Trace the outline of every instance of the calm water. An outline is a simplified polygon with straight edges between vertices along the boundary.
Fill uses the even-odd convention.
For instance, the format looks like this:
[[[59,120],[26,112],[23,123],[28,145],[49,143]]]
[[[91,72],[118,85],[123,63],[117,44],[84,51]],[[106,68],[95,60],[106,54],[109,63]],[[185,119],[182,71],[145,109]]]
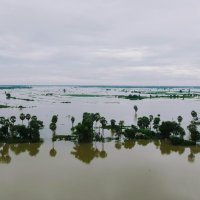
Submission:
[[[41,131],[41,135],[44,139],[44,143],[40,144],[0,144],[0,199],[4,200],[19,199],[28,199],[32,200],[45,199],[55,199],[60,200],[68,199],[72,200],[83,199],[105,199],[112,200],[131,199],[144,200],[148,199],[161,200],[198,200],[200,196],[200,189],[199,191],[200,179],[198,176],[200,173],[200,148],[196,147],[189,148],[177,147],[172,146],[166,141],[133,141],[86,144],[75,144],[71,142],[65,142],[61,141],[53,143],[51,141],[51,132],[48,128],[49,123],[53,114],[59,114],[58,128],[57,133],[65,134],[70,132],[71,124],[69,116],[75,116],[77,124],[81,117],[83,112],[99,112],[109,120],[113,118],[117,120],[125,120],[126,124],[132,124],[136,123],[136,117],[133,110],[133,106],[137,105],[139,109],[137,117],[152,114],[154,115],[161,114],[161,120],[176,119],[178,115],[182,115],[184,119],[183,126],[186,127],[191,119],[190,112],[193,110],[199,111],[200,103],[198,99],[188,100],[177,100],[163,99],[136,101],[132,101],[110,97],[89,98],[64,96],[62,90],[64,88],[58,87],[36,87],[29,89],[11,90],[11,95],[20,98],[30,98],[36,100],[32,102],[11,99],[6,101],[4,90],[0,90],[0,104],[7,104],[11,106],[17,106],[22,105],[28,107],[21,111],[17,108],[0,109],[0,115],[7,116],[15,115],[19,116],[20,112],[35,114],[46,124],[45,128]],[[117,88],[107,91],[106,88],[81,88],[67,87],[67,93],[77,94],[81,93],[94,94],[106,94],[110,95],[123,94],[122,90]],[[60,102],[70,101],[70,104],[64,104]],[[53,93],[53,96],[46,96],[47,93]]]
[[[155,141],[154,143],[149,141],[137,141],[139,142],[112,143],[81,144],[81,145],[68,142],[57,142],[53,144],[50,142],[46,142],[40,146],[39,144],[25,145],[27,144],[9,145],[5,145],[1,147],[0,168],[0,199],[28,199],[32,200],[41,199],[64,199],[120,199],[141,199],[145,200],[150,199],[170,199],[174,200],[185,199],[195,200],[199,199],[200,192],[199,190],[200,180],[198,176],[200,172],[200,159],[198,153],[200,149],[196,148],[183,148],[173,147],[164,141]]]

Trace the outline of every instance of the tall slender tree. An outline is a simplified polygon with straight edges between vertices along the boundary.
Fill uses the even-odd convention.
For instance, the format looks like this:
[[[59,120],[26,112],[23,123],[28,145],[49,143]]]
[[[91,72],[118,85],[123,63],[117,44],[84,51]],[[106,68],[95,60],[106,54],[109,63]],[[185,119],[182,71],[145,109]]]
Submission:
[[[133,107],[135,111],[136,114],[138,110],[138,109],[137,105],[133,105],[135,106]]]
[[[24,113],[21,113],[20,116],[21,121],[22,119],[22,123],[23,125],[23,121],[24,121],[26,117]]]

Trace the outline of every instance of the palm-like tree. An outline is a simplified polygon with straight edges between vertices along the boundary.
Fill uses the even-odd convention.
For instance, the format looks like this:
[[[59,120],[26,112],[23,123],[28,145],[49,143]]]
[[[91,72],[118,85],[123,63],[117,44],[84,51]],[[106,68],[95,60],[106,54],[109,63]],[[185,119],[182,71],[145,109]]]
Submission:
[[[153,127],[157,132],[158,130],[160,121],[160,117],[155,117],[153,121]]]
[[[122,132],[122,129],[124,125],[124,121],[120,120],[122,121],[119,121],[119,124],[121,132]]]
[[[136,114],[138,110],[138,109],[137,105],[133,105],[135,106],[133,107],[135,111]]]
[[[10,120],[13,125],[16,121],[16,117],[15,116],[11,116],[10,119]]]
[[[111,118],[110,124],[111,122],[111,128],[114,128],[116,124],[116,120],[112,119]]]
[[[94,115],[94,119],[96,123],[96,127],[97,125],[98,120],[99,121],[101,117],[99,113],[95,113]]]
[[[55,123],[51,123],[49,127],[52,131],[54,131],[58,128],[57,127]]]
[[[196,111],[193,110],[191,113],[192,116],[194,121],[197,121],[198,120],[198,116]]]
[[[107,123],[106,119],[103,117],[101,117],[100,120],[100,122],[102,126],[102,128],[106,128],[105,127]]]
[[[72,128],[73,128],[75,120],[75,117],[72,116],[71,119],[72,124]]]
[[[151,124],[154,118],[153,119],[153,115],[149,115],[150,127],[151,130]]]
[[[101,116],[100,121],[102,128],[102,132],[104,135],[104,129],[106,126],[107,122],[105,118],[103,116],[102,118]]]
[[[51,123],[49,127],[52,131],[53,133],[53,137],[55,134],[55,132],[57,128],[56,123]]]
[[[24,121],[26,117],[24,113],[21,113],[20,116],[21,121],[22,119],[22,123],[23,125],[23,121]]]
[[[10,132],[11,133],[11,137],[14,137],[15,133],[15,127],[13,122],[11,122],[9,126]]]
[[[193,118],[197,117],[197,112],[193,110],[191,113],[191,114]]]
[[[28,120],[28,123],[31,118],[31,115],[30,114],[26,114],[26,120]]]
[[[0,124],[2,124],[2,126],[5,122],[5,117],[0,117]]]
[[[179,123],[180,125],[183,119],[183,117],[182,116],[178,116],[177,119]]]
[[[53,115],[52,118],[51,122],[56,124],[58,119],[58,115]]]
[[[149,119],[151,123],[153,120],[153,115],[149,115]]]

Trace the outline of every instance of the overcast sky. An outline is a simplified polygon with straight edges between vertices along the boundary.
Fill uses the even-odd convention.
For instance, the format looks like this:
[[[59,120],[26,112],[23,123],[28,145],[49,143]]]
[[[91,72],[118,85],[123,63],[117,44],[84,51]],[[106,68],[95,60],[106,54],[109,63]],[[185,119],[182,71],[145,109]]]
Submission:
[[[0,0],[0,84],[72,84],[125,85],[200,85],[200,0]]]

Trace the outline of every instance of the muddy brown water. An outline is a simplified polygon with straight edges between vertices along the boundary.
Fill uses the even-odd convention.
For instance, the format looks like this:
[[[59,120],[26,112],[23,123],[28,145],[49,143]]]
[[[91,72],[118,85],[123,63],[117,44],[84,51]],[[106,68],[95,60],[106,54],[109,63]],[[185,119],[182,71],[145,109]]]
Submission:
[[[106,199],[111,200],[122,199],[141,199],[146,200],[153,199],[157,200],[164,199],[180,200],[185,199],[198,200],[200,193],[199,187],[200,183],[199,172],[200,174],[200,160],[199,156],[200,148],[198,147],[187,148],[171,146],[167,141],[143,141],[141,140],[136,142],[132,141],[85,144],[75,144],[71,142],[64,142],[62,141],[53,143],[49,141],[39,144],[1,144],[0,153],[0,199],[8,200],[15,199],[31,199],[29,200],[44,199],[52,200],[77,199]]]
[[[6,99],[4,91],[0,91],[0,104],[6,104],[14,106],[22,105],[28,108],[21,110],[17,108],[0,109],[0,115],[8,117],[12,115],[19,116],[21,112],[37,115],[39,119],[44,120],[45,128],[41,132],[41,137],[45,139],[43,144],[0,144],[0,200],[26,199],[33,200],[64,200],[68,199],[73,200],[103,199],[108,200],[119,200],[123,199],[128,200],[199,200],[200,196],[200,192],[199,188],[200,182],[200,151],[199,147],[184,148],[171,146],[167,141],[136,141],[114,142],[86,144],[75,144],[71,142],[65,142],[61,141],[53,143],[51,141],[52,134],[48,127],[53,114],[59,115],[57,134],[66,134],[70,132],[71,125],[70,116],[75,116],[75,124],[81,120],[82,112],[98,112],[108,119],[124,120],[126,124],[136,124],[137,117],[152,114],[155,116],[160,113],[162,120],[176,120],[178,115],[182,115],[184,119],[182,124],[185,129],[191,120],[190,112],[195,109],[199,114],[200,102],[198,99],[185,100],[157,99],[138,101],[131,101],[123,99],[99,97],[100,98],[89,98],[67,97],[62,95],[62,89],[57,87],[53,88],[47,88],[39,88],[15,90],[10,90],[13,96],[24,98],[32,98],[36,101],[28,102],[20,100]],[[82,89],[74,88],[70,88],[66,92],[77,93],[81,93]],[[101,90],[93,89],[87,93],[104,94]],[[139,109],[137,116],[134,115],[133,105],[137,105]],[[53,96],[44,96],[49,92],[53,92]],[[70,101],[71,103],[63,104],[64,101]],[[118,91],[113,91],[114,95]]]

